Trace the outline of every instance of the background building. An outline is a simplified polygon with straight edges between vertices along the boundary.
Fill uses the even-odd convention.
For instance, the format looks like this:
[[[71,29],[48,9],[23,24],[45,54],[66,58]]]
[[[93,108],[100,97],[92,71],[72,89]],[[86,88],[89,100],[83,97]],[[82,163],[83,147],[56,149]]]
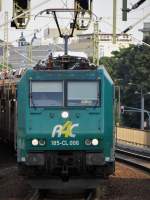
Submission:
[[[44,30],[44,40],[40,39],[42,38],[37,37],[36,33],[35,32],[30,42],[29,41],[28,43],[22,32],[18,40],[18,47],[14,47],[14,46],[9,47],[9,64],[10,62],[13,68],[27,67],[31,67],[35,65],[39,60],[44,59],[48,57],[49,52],[62,51],[64,50],[64,46],[62,38],[59,38],[58,30],[56,29],[49,29],[49,28]],[[112,56],[112,51],[115,51],[128,46],[133,43],[133,41],[131,35],[123,34],[125,35],[117,34],[116,37],[116,44],[113,44],[112,41],[113,37],[112,34],[103,33],[99,33],[99,57],[108,56],[108,57]],[[79,32],[76,36],[69,40],[69,50],[72,51],[78,52],[82,52],[86,53],[88,57],[93,57],[93,33],[81,34],[81,32]]]
[[[113,35],[111,34],[104,33],[100,33],[99,36],[99,57],[108,56],[108,57],[112,56],[112,51],[120,50],[118,49],[121,48],[125,48],[129,46],[129,45],[134,43],[133,42],[131,35],[123,34],[117,34],[116,37],[116,44],[114,44],[112,43]],[[69,49],[74,51],[78,51],[80,50],[85,52],[90,57],[94,56],[93,55],[93,33],[91,34],[78,34],[77,36],[77,40],[72,41],[72,42],[69,47]]]

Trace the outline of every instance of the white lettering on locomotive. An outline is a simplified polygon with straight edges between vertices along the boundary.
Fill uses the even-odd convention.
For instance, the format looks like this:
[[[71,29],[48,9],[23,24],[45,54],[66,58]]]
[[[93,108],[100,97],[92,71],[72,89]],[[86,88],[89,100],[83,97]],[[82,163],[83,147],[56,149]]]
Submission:
[[[66,138],[70,137],[75,138],[76,135],[73,133],[73,130],[74,128],[79,126],[79,124],[74,124],[70,121],[68,121],[63,125],[61,125],[59,124],[54,127],[52,133],[52,137],[54,138],[57,134],[57,137],[61,137],[62,135]]]

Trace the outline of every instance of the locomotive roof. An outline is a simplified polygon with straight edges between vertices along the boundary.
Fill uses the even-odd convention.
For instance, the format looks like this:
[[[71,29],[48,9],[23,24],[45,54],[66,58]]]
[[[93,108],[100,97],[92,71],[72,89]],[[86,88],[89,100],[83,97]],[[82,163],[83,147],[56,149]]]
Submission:
[[[77,53],[72,52],[72,55],[66,55],[61,53],[63,52],[57,52],[57,54],[49,54],[48,58],[44,60],[40,60],[35,66],[34,69],[37,70],[86,70],[84,69],[92,70],[97,68],[97,66],[90,62],[84,53],[80,52],[75,52]]]

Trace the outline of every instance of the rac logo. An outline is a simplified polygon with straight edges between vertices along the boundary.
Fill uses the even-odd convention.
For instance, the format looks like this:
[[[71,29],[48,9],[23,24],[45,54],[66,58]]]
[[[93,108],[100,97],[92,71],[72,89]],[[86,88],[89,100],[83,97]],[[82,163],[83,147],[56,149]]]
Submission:
[[[70,137],[75,138],[76,135],[73,133],[73,129],[79,126],[79,124],[74,124],[70,121],[68,121],[63,125],[59,125],[59,124],[54,127],[52,133],[52,138],[56,137],[55,136],[59,137],[64,136],[66,138]]]

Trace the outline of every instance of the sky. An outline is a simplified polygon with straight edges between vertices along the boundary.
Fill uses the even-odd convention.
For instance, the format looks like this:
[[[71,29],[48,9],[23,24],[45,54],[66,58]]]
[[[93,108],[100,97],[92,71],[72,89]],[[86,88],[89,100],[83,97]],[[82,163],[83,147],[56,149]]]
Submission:
[[[47,27],[55,27],[55,23],[54,25],[52,18],[51,20],[47,17],[43,17],[37,18],[34,21],[34,15],[38,13],[40,11],[47,8],[60,8],[64,7],[64,4],[67,4],[68,7],[72,7],[74,1],[72,0],[49,0],[48,3],[42,5],[40,8],[34,9],[34,7],[41,3],[45,1],[46,0],[31,0],[31,9],[33,9],[31,13],[31,18],[30,22],[27,27],[23,32],[29,42],[33,36],[34,31],[38,29],[39,31],[38,36],[41,37],[43,36],[43,32],[42,30]],[[100,26],[101,32],[108,33],[112,33],[112,18],[113,0],[93,0],[93,12],[100,18],[102,18],[100,22]],[[147,0],[142,6],[135,10],[131,11],[128,15],[128,20],[127,22],[123,22],[121,18],[122,14],[121,7],[122,9],[122,0],[116,0],[117,2],[117,33],[121,33],[124,29],[130,25],[132,25],[147,14],[150,13],[150,0]],[[2,11],[0,12],[0,16],[1,20],[0,23],[1,26],[4,22],[4,11],[8,11],[9,15],[9,19],[11,19],[12,15],[12,0],[2,0]],[[129,32],[128,33],[133,35],[133,37],[137,39],[137,41],[143,40],[142,39],[142,33],[138,30],[142,28],[143,28],[143,22],[150,22],[150,14],[149,17],[137,25]],[[9,42],[11,42],[15,45],[16,41],[20,35],[22,31],[23,30],[16,30],[15,28],[11,28],[9,23]],[[128,0],[128,6],[130,9],[132,5],[138,1],[139,0]],[[3,39],[4,35],[3,31],[3,27],[0,27],[0,38]]]

